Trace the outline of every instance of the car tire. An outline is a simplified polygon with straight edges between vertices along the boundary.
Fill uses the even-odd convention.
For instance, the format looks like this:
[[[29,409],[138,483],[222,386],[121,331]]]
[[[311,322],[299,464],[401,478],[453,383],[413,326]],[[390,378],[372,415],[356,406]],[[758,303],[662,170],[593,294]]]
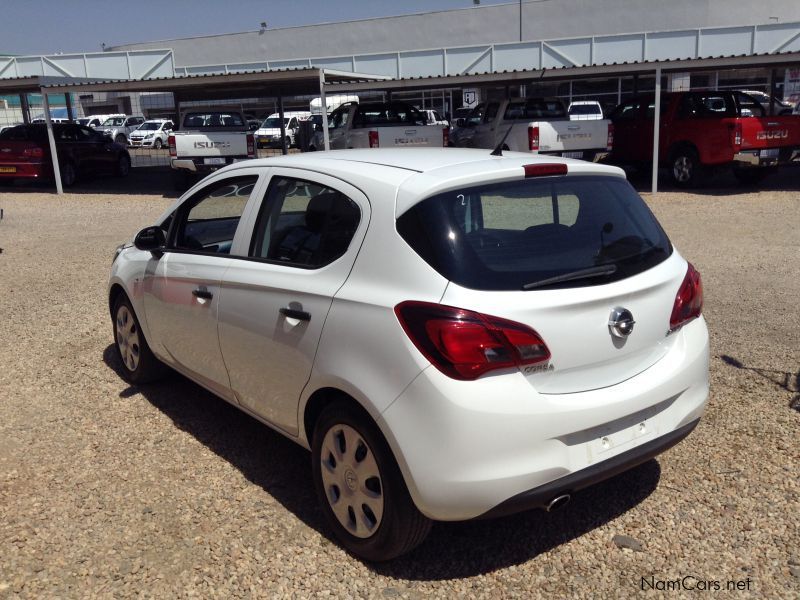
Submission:
[[[114,142],[120,144],[124,146],[127,146],[127,139],[124,134],[119,134],[114,138]]]
[[[116,176],[121,177],[125,177],[129,175],[131,167],[131,159],[126,153],[122,153],[118,158],[115,171]]]
[[[733,169],[733,174],[740,184],[745,185],[755,185],[763,181],[767,177],[777,171],[777,169],[773,167],[762,167],[758,168],[755,167],[751,168],[737,168]]]
[[[386,561],[408,552],[423,542],[431,528],[431,521],[419,512],[410,496],[399,468],[386,441],[370,417],[364,410],[350,402],[337,400],[324,408],[315,425],[312,446],[312,471],[315,488],[327,523],[344,548],[355,556],[371,561]]]
[[[163,143],[161,139],[159,138],[157,138],[154,143],[154,148],[158,150],[159,150],[163,147]]]
[[[140,325],[129,299],[124,293],[120,293],[115,300],[112,315],[115,347],[122,366],[122,376],[131,384],[142,384],[152,382],[164,377],[168,371],[167,367],[153,355],[141,330]]]
[[[700,163],[698,154],[692,147],[684,146],[676,149],[670,154],[669,167],[670,176],[674,184],[683,188],[691,187],[697,183],[700,178],[702,167]]]
[[[312,152],[316,151],[316,147],[313,145],[309,145],[306,151],[308,152]]]
[[[61,182],[63,187],[67,188],[72,186],[76,183],[78,176],[77,167],[71,162],[65,162],[60,168]]]

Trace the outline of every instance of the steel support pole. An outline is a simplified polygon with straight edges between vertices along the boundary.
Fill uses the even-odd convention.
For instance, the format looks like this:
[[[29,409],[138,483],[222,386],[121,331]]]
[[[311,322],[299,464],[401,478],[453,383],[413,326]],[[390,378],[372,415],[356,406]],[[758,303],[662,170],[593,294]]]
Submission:
[[[44,118],[45,118],[49,144],[57,194],[63,194],[63,189],[60,174],[60,170],[58,162],[58,158],[51,117],[48,97],[45,89],[40,89],[43,100],[44,108]]]
[[[288,147],[286,143],[286,130],[284,116],[284,110],[283,97],[280,93],[278,96],[278,110],[280,122],[281,142],[282,154],[287,156],[288,152]]]
[[[30,111],[28,99],[28,96],[25,92],[24,94],[19,94],[20,100],[21,109],[23,118],[23,123],[27,125],[30,124]]]
[[[661,102],[661,67],[657,66],[655,73],[655,95],[653,143],[652,183],[651,190],[653,194],[657,194],[658,188],[659,149],[660,141],[660,124]]]
[[[319,70],[319,77],[321,109],[324,146],[325,151],[330,151],[330,140],[328,122],[327,106],[325,88],[325,74],[324,70]]]
[[[71,97],[71,93],[67,92],[65,95],[67,114],[69,120],[74,122],[75,120],[73,110]]]

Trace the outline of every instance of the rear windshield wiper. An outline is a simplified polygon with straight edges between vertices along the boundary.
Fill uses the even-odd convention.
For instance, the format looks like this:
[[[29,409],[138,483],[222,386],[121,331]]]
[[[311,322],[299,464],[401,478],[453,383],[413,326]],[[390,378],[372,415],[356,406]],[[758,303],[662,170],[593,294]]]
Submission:
[[[611,275],[617,271],[617,264],[608,264],[579,270],[548,278],[523,285],[522,290],[528,290],[556,283],[582,279],[586,279],[595,277]]]

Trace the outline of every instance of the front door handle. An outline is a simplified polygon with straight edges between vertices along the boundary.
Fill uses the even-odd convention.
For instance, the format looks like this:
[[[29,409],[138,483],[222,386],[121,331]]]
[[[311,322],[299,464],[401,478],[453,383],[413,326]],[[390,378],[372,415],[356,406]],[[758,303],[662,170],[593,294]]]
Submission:
[[[311,317],[310,313],[305,311],[293,309],[287,307],[283,307],[278,310],[281,314],[287,317],[305,321],[310,321]]]
[[[196,298],[210,300],[213,298],[213,294],[207,290],[199,289],[193,289],[192,293]]]

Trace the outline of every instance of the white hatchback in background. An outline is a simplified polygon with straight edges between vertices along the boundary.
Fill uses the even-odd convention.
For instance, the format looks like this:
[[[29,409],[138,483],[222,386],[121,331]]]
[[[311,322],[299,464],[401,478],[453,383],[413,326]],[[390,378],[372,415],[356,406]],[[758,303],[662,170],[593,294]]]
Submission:
[[[117,251],[111,273],[108,298],[123,375],[134,384],[154,380],[170,366],[312,451],[312,477],[327,522],[346,549],[369,560],[386,560],[408,551],[423,540],[433,520],[462,520],[564,505],[575,491],[637,465],[677,443],[694,429],[707,403],[709,350],[699,274],[671,245],[665,233],[619,169],[578,161],[513,153],[495,157],[482,150],[343,150],[251,161],[222,169],[192,188],[154,223]]]
[[[160,149],[168,145],[168,137],[174,127],[172,121],[164,119],[156,119],[146,121],[135,130],[130,133],[129,138],[130,147],[151,147],[156,149]]]

